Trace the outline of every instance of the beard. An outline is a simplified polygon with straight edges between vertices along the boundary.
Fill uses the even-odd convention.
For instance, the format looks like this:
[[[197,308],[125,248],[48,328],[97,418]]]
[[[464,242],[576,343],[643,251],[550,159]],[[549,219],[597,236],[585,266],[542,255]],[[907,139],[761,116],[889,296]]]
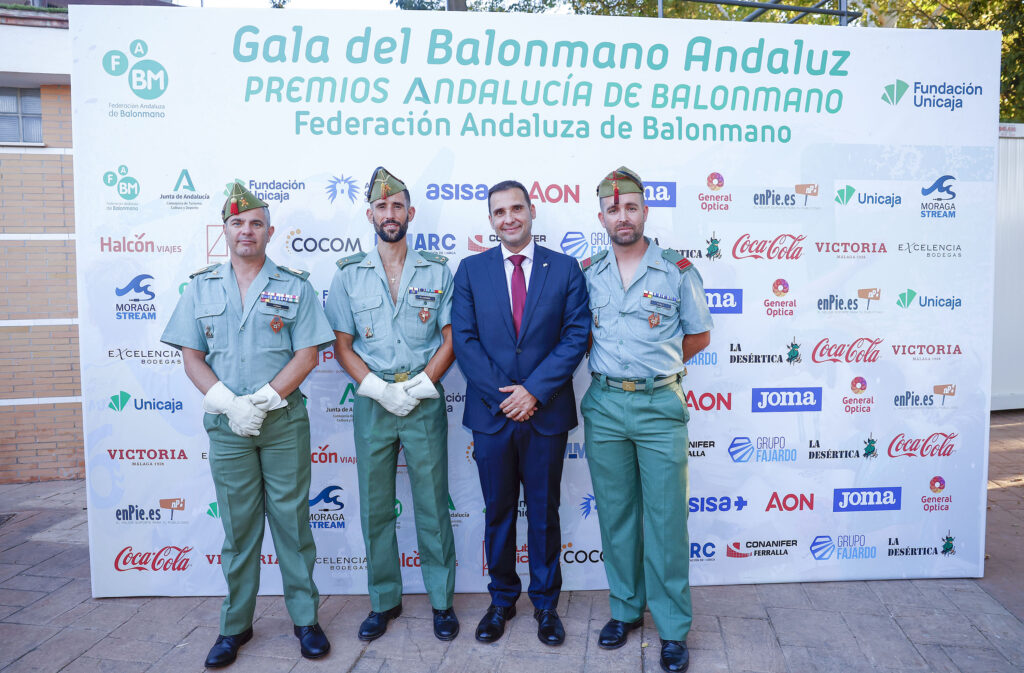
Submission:
[[[386,218],[378,222],[375,218],[374,221],[374,229],[378,238],[382,241],[390,243],[394,243],[403,239],[406,235],[408,227],[408,220],[401,222],[392,218]],[[389,224],[393,224],[398,225],[398,231],[390,235],[383,227]]]
[[[628,246],[633,244],[640,240],[643,236],[643,231],[640,227],[631,229],[630,231],[620,233],[617,231],[609,232],[609,238],[616,244],[622,246]]]

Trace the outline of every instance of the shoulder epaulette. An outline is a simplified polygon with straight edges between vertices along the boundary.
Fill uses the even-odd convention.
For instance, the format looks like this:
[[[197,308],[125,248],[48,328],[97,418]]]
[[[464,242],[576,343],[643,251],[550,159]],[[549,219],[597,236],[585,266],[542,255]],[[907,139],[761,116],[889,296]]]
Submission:
[[[190,279],[194,278],[199,275],[207,273],[213,270],[219,266],[219,264],[211,264],[196,271],[189,275]]]
[[[607,254],[608,250],[603,250],[584,260],[580,263],[581,269],[585,271],[589,268],[595,263],[601,261]]]
[[[299,270],[289,267],[281,265],[277,265],[279,269],[297,277],[298,277],[302,280],[306,280],[310,275],[308,271],[303,270]]]
[[[671,249],[664,249],[662,253],[662,257],[679,268],[682,271],[686,271],[692,268],[692,263],[675,250]]]
[[[417,250],[418,254],[424,259],[428,261],[440,264],[446,264],[448,260],[446,256],[439,254],[427,251],[421,250]]]
[[[339,269],[343,269],[349,265],[358,263],[363,261],[367,253],[363,252],[360,252],[337,260],[336,263]]]

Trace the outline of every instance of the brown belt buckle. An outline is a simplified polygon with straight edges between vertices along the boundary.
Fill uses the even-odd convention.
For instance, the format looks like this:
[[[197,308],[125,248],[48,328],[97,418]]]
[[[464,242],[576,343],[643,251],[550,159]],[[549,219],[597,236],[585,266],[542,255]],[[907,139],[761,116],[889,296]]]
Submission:
[[[622,387],[623,391],[631,392],[635,392],[637,388],[636,387],[636,382],[632,381],[622,381]]]
[[[400,372],[394,374],[394,382],[405,382],[409,380],[409,372]]]

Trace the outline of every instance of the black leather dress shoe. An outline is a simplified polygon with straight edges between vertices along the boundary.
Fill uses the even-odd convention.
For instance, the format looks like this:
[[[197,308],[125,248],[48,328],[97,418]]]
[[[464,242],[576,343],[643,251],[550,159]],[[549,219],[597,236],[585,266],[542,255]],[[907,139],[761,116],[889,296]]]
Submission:
[[[662,644],[660,662],[661,668],[668,673],[681,673],[687,670],[689,663],[689,654],[685,642],[666,640],[662,640]]]
[[[435,636],[442,641],[451,641],[458,635],[460,628],[458,619],[453,609],[449,608],[443,610],[433,609],[433,627]]]
[[[609,620],[602,629],[599,635],[598,644],[600,648],[608,650],[618,649],[626,644],[629,632],[642,626],[643,620],[642,618],[634,622],[625,622],[614,619]]]
[[[327,654],[330,649],[330,643],[318,623],[310,626],[294,626],[294,633],[299,640],[301,653],[304,658],[311,659],[319,658]]]
[[[484,616],[481,620],[476,630],[475,637],[480,642],[488,643],[496,641],[503,635],[505,627],[506,621],[514,617],[516,613],[516,606],[498,606],[491,604],[487,610]]]
[[[391,619],[397,618],[401,614],[402,608],[401,604],[383,612],[375,612],[371,611],[368,616],[362,623],[359,629],[357,636],[361,641],[371,641],[377,639],[386,632],[388,623]]]
[[[565,632],[563,626],[559,617],[554,609],[535,609],[534,616],[538,623],[538,637],[541,642],[547,645],[560,645],[564,642],[565,636]]]
[[[240,634],[229,636],[219,635],[214,645],[211,649],[205,662],[205,667],[210,668],[217,668],[227,666],[236,660],[238,649],[252,638],[253,632],[251,627]]]

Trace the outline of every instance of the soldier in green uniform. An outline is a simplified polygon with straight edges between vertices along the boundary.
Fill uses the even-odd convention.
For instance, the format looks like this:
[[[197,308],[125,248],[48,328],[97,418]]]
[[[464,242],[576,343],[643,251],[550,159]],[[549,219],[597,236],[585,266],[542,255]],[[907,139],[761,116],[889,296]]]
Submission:
[[[204,396],[204,425],[210,439],[210,465],[225,535],[220,562],[229,589],[221,610],[220,634],[205,663],[206,667],[222,667],[234,662],[239,647],[251,638],[265,520],[269,521],[283,582],[284,597],[303,656],[311,659],[325,655],[331,647],[317,620],[319,594],[312,576],[316,549],[309,526],[310,450],[309,422],[299,385],[317,363],[318,351],[330,345],[334,338],[306,272],[277,265],[266,256],[266,246],[273,232],[268,205],[236,182],[223,208],[224,231],[231,262],[207,267],[193,273],[160,340],[181,350],[186,374]]]
[[[647,212],[641,178],[623,166],[602,179],[597,191],[600,204],[599,220],[608,233],[612,248],[582,262],[590,296],[593,343],[589,362],[593,380],[581,403],[588,460],[597,503],[612,617],[599,634],[598,645],[606,650],[624,646],[629,631],[641,625],[646,602],[662,641],[660,666],[671,673],[687,670],[689,658],[685,642],[692,620],[688,570],[689,551],[687,529],[687,425],[689,414],[681,383],[686,361],[709,344],[712,324],[700,275],[690,263],[672,250],[662,250],[643,235]]]
[[[442,641],[454,640],[460,629],[453,608],[455,565],[454,541],[448,509],[447,417],[440,380],[454,360],[451,336],[452,275],[443,256],[408,248],[406,231],[415,214],[406,185],[381,167],[373,173],[367,192],[367,216],[380,241],[373,251],[339,259],[328,296],[326,313],[336,335],[335,355],[346,372],[359,383],[354,411],[353,430],[356,447],[361,525],[368,559],[367,568],[371,611],[358,630],[359,639],[370,642],[384,634],[389,620],[401,614],[402,585],[395,525],[395,488],[397,453],[403,444],[411,486],[423,582],[433,608],[434,635]]]

